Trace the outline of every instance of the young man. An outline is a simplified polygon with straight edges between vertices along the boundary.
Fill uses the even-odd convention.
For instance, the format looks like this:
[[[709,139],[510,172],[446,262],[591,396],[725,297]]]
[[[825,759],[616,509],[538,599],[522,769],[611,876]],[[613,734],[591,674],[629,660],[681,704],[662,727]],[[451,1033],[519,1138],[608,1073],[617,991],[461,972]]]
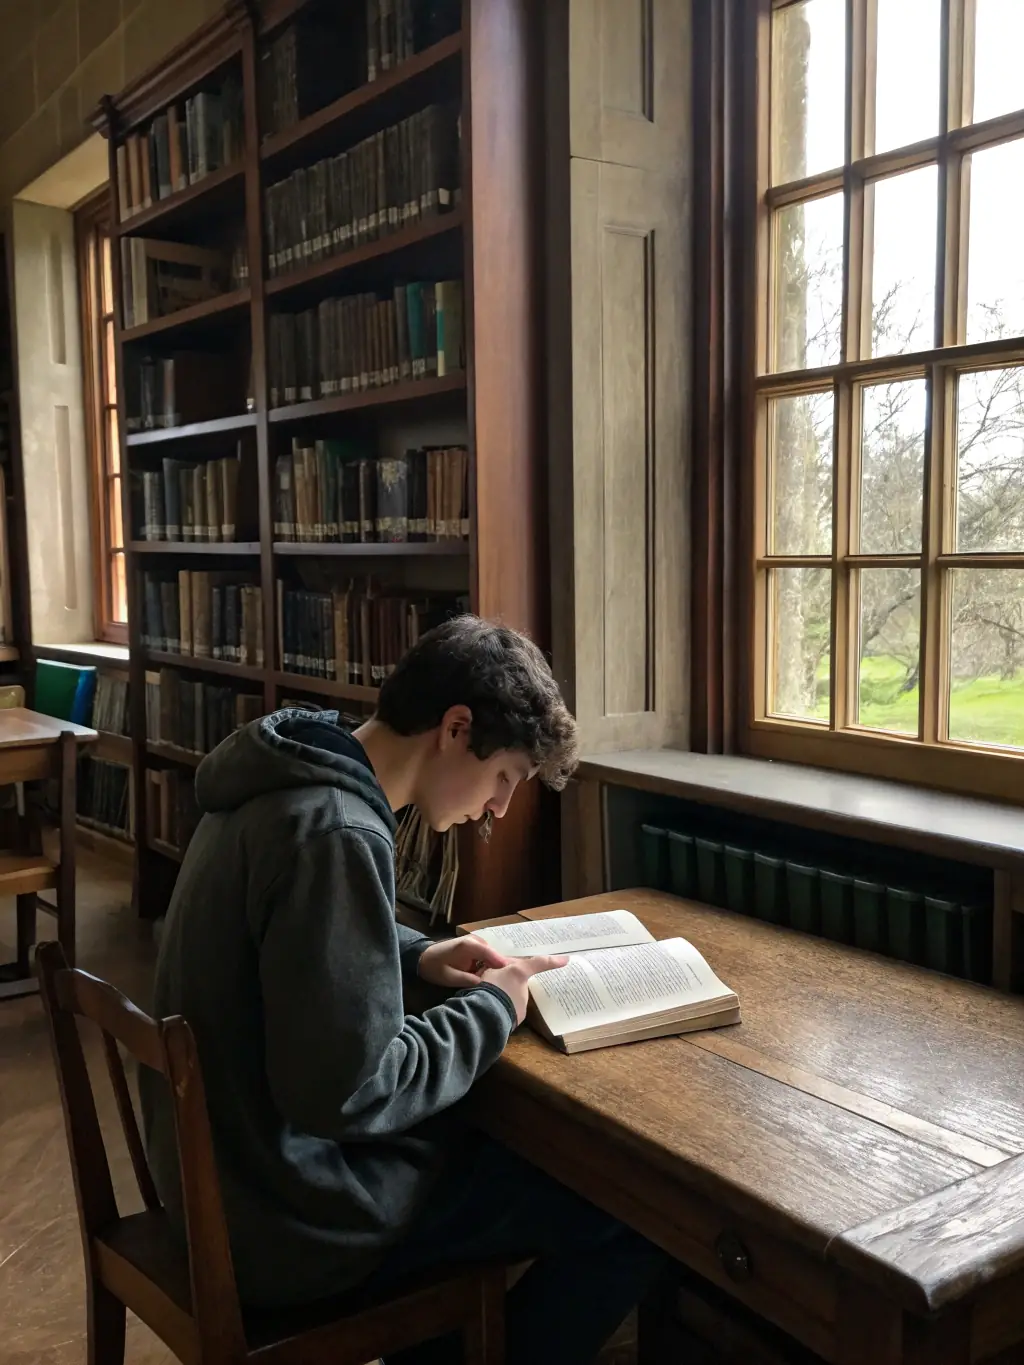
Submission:
[[[184,1015],[197,1037],[237,1280],[243,1300],[261,1306],[305,1303],[364,1284],[373,1289],[445,1261],[540,1255],[508,1300],[509,1365],[587,1362],[646,1287],[661,1259],[654,1248],[512,1154],[469,1133],[449,1111],[498,1057],[526,1010],[528,978],[565,962],[551,957],[508,961],[477,939],[432,942],[395,922],[394,813],[413,803],[433,829],[503,817],[517,786],[535,776],[560,789],[575,766],[575,726],[539,649],[511,630],[464,615],[426,634],[385,681],[375,716],[350,735],[333,723],[335,715],[285,710],[246,726],[220,745],[198,768],[195,793],[205,813],[184,859],[165,924],[156,976],[155,1012]],[[162,1081],[143,1070],[141,1085],[147,1143],[157,1188],[173,1219],[182,1225],[172,1120]],[[403,986],[418,978],[451,993],[419,1015],[404,1013]],[[457,1343],[432,1343],[407,1361],[458,1360]]]

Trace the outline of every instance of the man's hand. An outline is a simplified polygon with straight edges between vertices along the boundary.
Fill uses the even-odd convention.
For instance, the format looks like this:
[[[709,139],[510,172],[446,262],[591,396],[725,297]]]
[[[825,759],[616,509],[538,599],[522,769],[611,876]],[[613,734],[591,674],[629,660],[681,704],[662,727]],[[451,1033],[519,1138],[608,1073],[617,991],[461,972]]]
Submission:
[[[450,989],[460,989],[480,985],[485,969],[500,969],[506,966],[508,959],[481,940],[471,934],[435,943],[426,948],[419,958],[418,971],[420,978],[431,984]]]
[[[482,981],[500,988],[511,998],[516,1011],[517,1021],[520,1025],[525,1018],[529,996],[528,987],[530,978],[539,973],[563,967],[568,963],[567,956],[537,955],[530,957],[512,959],[502,968],[486,970],[482,973]]]

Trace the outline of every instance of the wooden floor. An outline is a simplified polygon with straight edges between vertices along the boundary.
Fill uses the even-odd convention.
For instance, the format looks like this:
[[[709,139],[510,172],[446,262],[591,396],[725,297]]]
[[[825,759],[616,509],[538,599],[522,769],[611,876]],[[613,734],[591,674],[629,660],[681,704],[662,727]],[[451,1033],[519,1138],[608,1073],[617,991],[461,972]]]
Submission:
[[[5,1365],[82,1365],[86,1358],[82,1254],[63,1124],[39,997],[0,1001],[0,1360]],[[81,850],[78,875],[79,965],[107,978],[147,1007],[155,952],[150,928],[140,923],[130,908],[129,866]],[[144,1325],[129,1315],[126,1358],[130,1365],[162,1365],[175,1359]],[[124,1210],[141,1208],[122,1144],[111,1153],[115,1184]],[[0,961],[13,958],[14,901],[0,900]],[[117,1132],[116,1113],[105,1075],[96,1070],[104,1131]],[[39,915],[39,937],[51,935],[53,920]]]

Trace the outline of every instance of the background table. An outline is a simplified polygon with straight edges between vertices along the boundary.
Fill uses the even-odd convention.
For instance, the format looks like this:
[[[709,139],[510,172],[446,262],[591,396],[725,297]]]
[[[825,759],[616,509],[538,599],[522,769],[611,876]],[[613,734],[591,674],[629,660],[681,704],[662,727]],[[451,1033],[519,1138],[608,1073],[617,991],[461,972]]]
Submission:
[[[0,895],[15,895],[17,908],[17,955],[14,962],[0,968],[0,999],[30,993],[36,988],[30,960],[38,908],[56,913],[58,937],[71,964],[75,958],[75,847],[76,763],[78,746],[98,738],[95,730],[19,707],[0,709],[0,786],[54,778],[58,785],[59,853],[56,861],[44,856],[38,817],[30,802],[14,820],[14,848],[0,852]],[[51,889],[56,892],[54,905],[38,901],[38,892]]]

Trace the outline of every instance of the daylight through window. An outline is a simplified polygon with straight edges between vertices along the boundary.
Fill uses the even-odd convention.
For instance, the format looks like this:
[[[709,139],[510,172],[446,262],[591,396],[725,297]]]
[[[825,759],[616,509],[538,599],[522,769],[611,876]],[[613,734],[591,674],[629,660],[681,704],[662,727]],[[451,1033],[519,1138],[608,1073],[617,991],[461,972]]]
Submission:
[[[762,124],[758,233],[754,736],[793,737],[793,747],[891,743],[914,771],[907,741],[951,754],[1024,751],[1024,249],[1024,62],[1024,2],[1011,0],[797,0],[773,5],[760,61],[759,114]]]
[[[108,193],[105,188],[100,197],[75,215],[78,241],[86,425],[92,471],[93,541],[95,566],[96,638],[127,644],[127,612],[119,437],[115,364],[115,339]]]

